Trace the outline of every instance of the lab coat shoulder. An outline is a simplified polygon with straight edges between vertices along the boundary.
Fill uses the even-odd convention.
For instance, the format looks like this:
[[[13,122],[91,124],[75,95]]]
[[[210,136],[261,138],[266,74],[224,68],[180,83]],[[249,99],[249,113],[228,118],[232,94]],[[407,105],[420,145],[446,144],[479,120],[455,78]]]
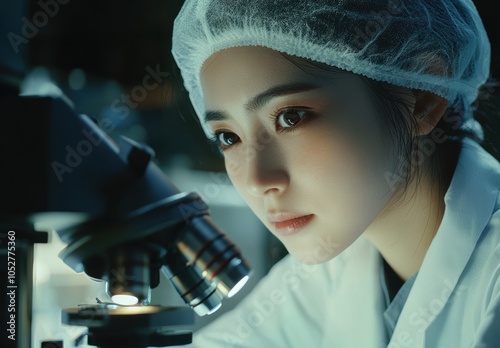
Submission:
[[[477,144],[471,141],[464,141],[460,158],[451,183],[445,197],[446,208],[441,225],[428,250],[400,316],[388,347],[439,347],[488,348],[499,347],[500,341],[499,267],[500,263],[500,163]]]
[[[435,347],[448,346],[470,348],[496,348],[500,346],[500,211],[496,211],[492,216],[481,235],[468,262],[455,286],[446,275],[443,282],[439,284],[439,291],[432,300],[424,303],[410,318],[419,331],[429,325],[425,331],[425,347]],[[433,321],[430,317],[434,313],[438,314]],[[449,298],[445,299],[448,294]]]
[[[220,317],[215,321],[194,334],[194,347],[212,348],[233,347],[281,347],[285,348],[296,347],[319,347],[324,335],[324,322],[327,315],[327,301],[335,292],[337,281],[340,277],[348,258],[355,250],[357,246],[352,245],[337,257],[325,263],[317,265],[309,265],[300,263],[290,256],[286,256],[273,267],[270,271],[242,301],[236,308]],[[357,243],[362,248],[367,246],[362,243]]]
[[[457,347],[491,348],[500,346],[500,166],[498,162],[482,150],[478,148],[476,162],[468,163],[469,172],[468,179],[473,182],[474,192],[467,193],[465,186],[463,198],[470,200],[469,204],[465,204],[461,215],[466,216],[471,220],[477,222],[477,230],[478,238],[468,261],[449,300],[449,310],[444,310],[438,318],[434,330],[440,331],[440,334],[436,332],[437,342],[450,344],[450,336],[453,332],[458,332],[454,336],[460,340],[455,343]],[[467,237],[475,234],[474,228],[470,227],[463,231]],[[480,223],[482,216],[487,217],[484,224]],[[460,332],[456,331],[456,327],[461,327]],[[455,325],[454,331],[450,325]],[[452,240],[449,245],[454,245]]]
[[[492,169],[494,179],[490,189],[495,192],[496,200],[491,217],[485,227],[477,243],[473,254],[472,261],[476,263],[478,278],[477,282],[483,291],[483,313],[488,312],[491,308],[495,307],[495,301],[498,302],[500,295],[500,163],[492,161],[495,165]],[[497,314],[497,327],[500,331],[500,315]],[[500,332],[498,334],[498,344],[500,344]]]
[[[479,258],[482,272],[477,282],[482,289],[478,289],[478,293],[484,294],[479,300],[481,310],[479,315],[477,328],[474,337],[473,348],[491,348],[500,346],[500,209],[499,211],[500,199],[497,203],[496,211],[493,215],[484,232],[484,238],[478,243],[478,247],[483,255]]]

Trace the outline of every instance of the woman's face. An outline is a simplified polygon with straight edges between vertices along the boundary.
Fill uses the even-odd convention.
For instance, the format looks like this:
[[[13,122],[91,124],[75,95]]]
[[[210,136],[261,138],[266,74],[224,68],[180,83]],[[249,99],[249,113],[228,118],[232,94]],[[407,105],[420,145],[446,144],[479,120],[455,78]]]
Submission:
[[[317,71],[313,74],[304,71],[276,51],[261,47],[238,47],[224,50],[210,57],[203,66],[201,76],[206,109],[206,121],[222,147],[228,176],[254,212],[267,227],[286,247],[290,254],[305,263],[320,263],[335,257],[360,236],[372,223],[393,196],[387,178],[396,161],[370,97],[370,92],[361,79],[350,73]]]

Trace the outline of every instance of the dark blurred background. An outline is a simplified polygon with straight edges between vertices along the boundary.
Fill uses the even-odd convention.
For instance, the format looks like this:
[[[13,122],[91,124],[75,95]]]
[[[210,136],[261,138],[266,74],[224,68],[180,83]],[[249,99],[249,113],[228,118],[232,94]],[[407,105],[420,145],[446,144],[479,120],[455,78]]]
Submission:
[[[137,140],[146,142],[157,151],[157,161],[163,166],[180,165],[197,170],[223,171],[223,163],[217,152],[206,140],[183,91],[173,87],[180,85],[179,76],[170,53],[173,21],[182,4],[183,0],[152,0],[148,1],[112,0],[103,1],[89,0],[29,0],[18,2],[2,0],[2,35],[1,50],[8,50],[20,74],[13,79],[29,74],[23,89],[30,91],[47,78],[55,84],[73,101],[77,112],[86,114],[104,122],[111,137],[125,134]],[[493,48],[492,77],[498,79],[500,50],[499,33],[500,13],[496,10],[494,2],[482,0],[475,3],[485,23]],[[500,128],[498,112],[493,106],[498,104],[498,89],[488,89],[481,98],[479,120],[487,124],[485,128],[488,138],[496,139],[495,130]],[[153,69],[162,72],[161,82],[145,92],[144,80]],[[5,15],[9,10],[12,15]]]

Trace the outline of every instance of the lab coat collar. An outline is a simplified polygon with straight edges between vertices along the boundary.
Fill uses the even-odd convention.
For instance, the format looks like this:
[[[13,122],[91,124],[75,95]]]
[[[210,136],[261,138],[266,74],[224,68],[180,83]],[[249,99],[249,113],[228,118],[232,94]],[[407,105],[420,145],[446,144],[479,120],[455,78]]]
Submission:
[[[469,259],[483,230],[489,221],[497,200],[499,183],[498,174],[500,170],[498,162],[477,144],[470,140],[464,140],[455,172],[445,197],[445,212],[440,226],[427,252],[407,301],[403,309],[388,347],[392,348],[407,347],[424,347],[425,331],[439,314],[455,289],[457,282]]]

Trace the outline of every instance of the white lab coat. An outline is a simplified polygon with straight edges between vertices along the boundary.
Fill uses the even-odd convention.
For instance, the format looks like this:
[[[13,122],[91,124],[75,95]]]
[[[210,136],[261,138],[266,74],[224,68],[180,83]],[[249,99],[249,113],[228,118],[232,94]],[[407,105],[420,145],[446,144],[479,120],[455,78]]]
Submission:
[[[401,313],[391,340],[387,342],[383,318],[384,304],[381,282],[380,254],[363,236],[336,258],[324,264],[312,266],[302,265],[288,256],[276,264],[270,272],[237,307],[194,335],[194,346],[198,348],[246,347],[259,348],[356,348],[409,347],[458,348],[462,347],[487,348],[500,347],[500,164],[472,141],[465,140],[453,178],[445,197],[445,213],[438,231],[430,246]]]

